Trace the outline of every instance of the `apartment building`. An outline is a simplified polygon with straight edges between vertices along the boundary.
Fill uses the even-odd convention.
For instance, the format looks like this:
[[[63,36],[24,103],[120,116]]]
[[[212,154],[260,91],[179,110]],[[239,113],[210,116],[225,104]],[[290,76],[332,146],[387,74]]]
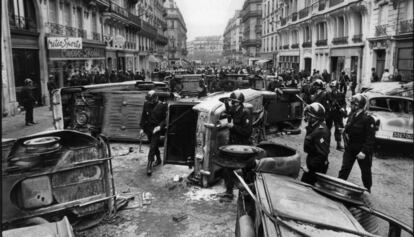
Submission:
[[[241,23],[240,10],[237,10],[232,18],[230,18],[226,26],[223,36],[223,55],[225,63],[229,65],[233,65],[242,64],[243,60],[242,49],[241,44],[243,37],[243,26]]]
[[[260,59],[261,38],[262,28],[261,22],[262,16],[262,0],[245,0],[242,9],[241,14],[241,19],[243,26],[243,33],[242,42],[243,54],[246,58],[244,62],[246,64],[252,65],[256,61]]]

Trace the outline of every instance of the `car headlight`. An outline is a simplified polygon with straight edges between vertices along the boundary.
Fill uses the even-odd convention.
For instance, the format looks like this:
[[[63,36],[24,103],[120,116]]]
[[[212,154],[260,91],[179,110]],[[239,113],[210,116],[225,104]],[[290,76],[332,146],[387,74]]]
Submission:
[[[80,125],[84,125],[87,124],[88,120],[88,117],[86,113],[84,112],[80,112],[76,114],[76,123]]]

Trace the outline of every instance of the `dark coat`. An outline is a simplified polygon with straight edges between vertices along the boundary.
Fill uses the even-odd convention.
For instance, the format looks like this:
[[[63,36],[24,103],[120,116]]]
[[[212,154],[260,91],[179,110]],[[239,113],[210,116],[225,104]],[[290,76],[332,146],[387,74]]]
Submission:
[[[168,105],[166,102],[158,102],[154,107],[154,108],[151,113],[150,119],[150,123],[152,127],[160,126],[161,128],[161,130],[163,133],[166,126],[166,119],[167,115]]]
[[[248,109],[241,106],[238,110],[233,113],[230,114],[233,121],[233,126],[230,130],[230,139],[229,143],[232,144],[248,145],[251,144],[250,139],[252,132],[252,124],[250,112]]]
[[[307,158],[306,160],[307,166],[311,168],[317,166],[321,166],[325,165],[328,160],[328,156],[330,151],[330,140],[331,134],[327,127],[325,123],[321,123],[314,126],[306,126],[306,134],[304,144],[304,150],[307,154]]]
[[[348,143],[345,149],[349,149],[357,153],[361,151],[367,155],[372,155],[375,143],[375,122],[373,118],[364,111],[359,114],[356,117],[354,112],[351,114],[348,120],[344,131],[348,137]]]
[[[143,110],[141,115],[140,126],[142,129],[146,130],[150,131],[149,130],[153,129],[151,121],[151,114],[156,104],[149,101],[145,101],[143,106]]]
[[[33,87],[29,86],[25,85],[27,86],[24,86],[21,92],[21,101],[23,106],[26,107],[34,107],[36,99],[35,99],[33,91]]]
[[[332,112],[338,112],[341,108],[344,109],[346,108],[346,102],[344,93],[343,93],[338,90],[335,91],[327,92],[328,108],[325,108],[327,113]]]

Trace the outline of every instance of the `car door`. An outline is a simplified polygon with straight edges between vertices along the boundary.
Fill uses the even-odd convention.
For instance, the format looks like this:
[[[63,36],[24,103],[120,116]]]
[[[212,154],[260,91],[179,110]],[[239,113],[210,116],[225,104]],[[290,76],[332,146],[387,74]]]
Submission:
[[[170,164],[187,165],[191,166],[194,162],[196,139],[196,130],[198,113],[192,108],[197,102],[174,102],[169,104],[168,108],[167,123],[164,148],[164,164]]]

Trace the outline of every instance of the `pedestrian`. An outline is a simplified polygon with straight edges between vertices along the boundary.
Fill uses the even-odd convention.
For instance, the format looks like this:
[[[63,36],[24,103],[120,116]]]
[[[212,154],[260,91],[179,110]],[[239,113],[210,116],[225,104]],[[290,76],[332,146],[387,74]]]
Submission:
[[[197,97],[199,98],[207,96],[207,87],[203,78],[199,80],[198,95]]]
[[[371,193],[372,179],[371,167],[372,165],[372,158],[375,141],[375,120],[365,111],[366,99],[362,94],[357,94],[351,97],[351,112],[344,130],[344,134],[345,151],[343,155],[342,165],[338,177],[342,179],[347,180],[355,161],[358,160],[358,163],[361,170],[361,177],[364,187]]]
[[[350,88],[352,93],[352,96],[355,95],[355,91],[357,84],[357,74],[355,70],[354,69],[351,73],[351,84]]]
[[[326,124],[329,131],[331,131],[332,125],[336,126],[335,127],[334,136],[337,143],[336,150],[343,150],[344,148],[341,143],[341,134],[344,128],[343,119],[346,115],[346,106],[345,95],[338,90],[338,82],[333,80],[330,84],[331,91],[327,95],[328,99],[328,103],[326,120]]]
[[[151,116],[151,114],[154,108],[158,101],[158,98],[154,90],[150,90],[147,94],[145,98],[145,101],[143,106],[143,110],[141,116],[140,125],[141,129],[140,133],[140,137],[141,139],[144,132],[146,136],[148,136],[147,137],[150,143],[151,142],[152,134],[154,128],[150,125],[152,125],[150,120]]]
[[[377,73],[375,68],[372,68],[371,71],[371,82],[375,82],[379,81],[379,77]]]
[[[26,126],[30,126],[36,124],[38,123],[34,122],[33,115],[33,110],[36,103],[37,103],[35,98],[33,94],[33,82],[30,78],[26,78],[24,82],[24,86],[21,92],[22,104],[26,112],[25,113],[25,124]]]
[[[342,71],[340,76],[339,79],[339,83],[340,89],[339,87],[340,92],[342,92],[345,96],[347,92],[347,87],[350,80],[348,75],[344,72],[346,71]]]
[[[49,94],[49,110],[51,111],[53,107],[53,97],[52,99],[53,95],[52,94],[53,90],[57,89],[57,87],[55,81],[54,75],[49,75],[49,79],[47,83],[47,87]]]
[[[322,74],[322,77],[325,83],[330,83],[331,80],[330,75],[325,68]]]
[[[152,168],[157,166],[161,164],[161,157],[159,149],[160,138],[165,132],[167,112],[168,107],[167,103],[164,99],[158,101],[155,105],[150,115],[150,121],[149,128],[152,128],[152,132],[149,152],[148,155],[147,174],[149,177],[152,173]],[[154,157],[156,157],[156,160],[154,164]]]
[[[390,74],[388,69],[385,69],[382,75],[381,81],[388,82],[386,81],[390,81]]]
[[[229,144],[251,145],[252,124],[250,111],[243,105],[245,98],[243,93],[237,90],[230,94],[230,99],[225,103],[226,111],[230,116],[229,120],[231,121],[227,125],[230,131],[229,138]],[[224,167],[222,172],[225,183],[226,189],[225,193],[218,195],[224,198],[231,200],[233,199],[233,190],[235,183],[236,178],[233,173],[233,169],[231,168]],[[248,164],[246,169],[252,169],[254,161],[252,164]]]
[[[314,185],[316,181],[316,172],[326,174],[329,164],[328,157],[330,150],[330,140],[331,134],[324,122],[325,116],[325,108],[319,103],[315,103],[305,106],[304,112],[305,120],[308,124],[306,127],[306,134],[304,142],[304,150],[307,154],[306,161],[306,165],[302,176],[301,181],[309,184]]]

